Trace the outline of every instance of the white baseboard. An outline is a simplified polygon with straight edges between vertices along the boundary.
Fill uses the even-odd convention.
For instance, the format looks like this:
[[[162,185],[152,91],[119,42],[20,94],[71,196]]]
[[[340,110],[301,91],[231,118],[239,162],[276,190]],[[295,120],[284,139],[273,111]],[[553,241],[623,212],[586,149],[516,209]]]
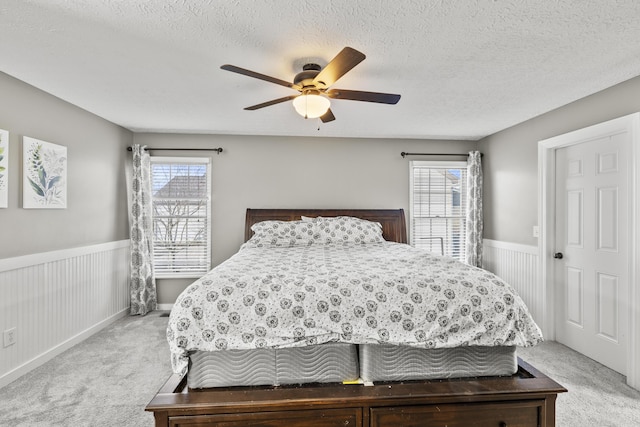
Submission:
[[[60,354],[83,341],[128,314],[130,309],[127,308],[102,321],[80,333],[54,347],[34,358],[3,375],[0,378],[0,388],[4,387],[30,371],[44,364]]]

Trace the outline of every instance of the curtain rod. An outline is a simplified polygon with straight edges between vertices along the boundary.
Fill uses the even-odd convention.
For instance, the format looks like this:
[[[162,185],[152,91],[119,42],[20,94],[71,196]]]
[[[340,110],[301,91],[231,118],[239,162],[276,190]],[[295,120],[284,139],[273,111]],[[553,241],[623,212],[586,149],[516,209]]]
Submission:
[[[401,152],[401,155],[403,158],[407,156],[464,156],[468,156],[468,153],[415,153]],[[483,155],[483,153],[480,153],[481,158]]]
[[[223,148],[159,148],[145,147],[144,149],[147,151],[151,150],[164,151],[216,151],[218,155],[222,152],[223,152]],[[127,147],[127,151],[132,151],[132,147],[128,146],[130,147]]]

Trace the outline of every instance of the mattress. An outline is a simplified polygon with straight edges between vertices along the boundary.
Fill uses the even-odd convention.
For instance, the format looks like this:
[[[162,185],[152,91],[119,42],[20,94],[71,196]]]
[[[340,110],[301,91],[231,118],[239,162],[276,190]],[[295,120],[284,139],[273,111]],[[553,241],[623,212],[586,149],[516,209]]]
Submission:
[[[276,349],[232,350],[211,352],[205,351],[197,351],[190,356],[191,365],[187,377],[188,386],[193,389],[217,387],[271,385],[307,383],[326,383],[358,380],[359,374],[358,357],[356,345],[341,343],[326,343],[324,344],[304,347]]]
[[[542,334],[517,292],[493,273],[443,257],[436,257],[410,246],[391,242],[371,243],[318,244],[258,247],[247,242],[240,251],[186,288],[174,302],[167,330],[173,371],[178,374],[187,373],[190,355],[196,351],[250,350],[268,348],[288,348],[334,342],[354,344],[369,343],[398,343],[419,348],[504,345],[531,346],[542,340]]]
[[[359,346],[360,376],[366,382],[456,378],[484,376],[506,376],[513,375],[518,369],[516,350],[516,346],[469,346],[450,348],[424,349],[404,346],[368,344]]]

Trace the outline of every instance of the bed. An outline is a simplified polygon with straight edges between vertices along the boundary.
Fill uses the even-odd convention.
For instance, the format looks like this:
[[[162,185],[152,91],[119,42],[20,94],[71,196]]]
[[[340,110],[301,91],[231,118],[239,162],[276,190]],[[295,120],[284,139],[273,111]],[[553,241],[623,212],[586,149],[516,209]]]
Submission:
[[[553,425],[555,395],[565,389],[516,358],[515,345],[533,345],[542,338],[537,327],[519,305],[519,297],[510,291],[503,301],[490,301],[485,288],[506,285],[479,269],[455,270],[449,260],[435,257],[421,269],[432,269],[446,280],[466,283],[446,290],[440,282],[415,282],[407,271],[394,280],[384,276],[387,264],[407,262],[406,228],[403,210],[248,210],[246,219],[245,244],[237,254],[184,293],[176,303],[168,331],[175,373],[146,408],[155,413],[156,425],[280,425],[284,423],[295,425],[421,425],[427,419],[464,423],[484,417],[528,425]],[[500,307],[501,312],[510,311],[506,322],[490,320],[471,303],[463,316],[445,316],[448,303],[480,284],[485,305]],[[418,318],[410,316],[423,303],[420,296],[438,292],[437,308]],[[367,223],[335,222],[339,217],[356,218],[378,223],[383,240],[394,243],[379,242]],[[350,276],[336,267],[346,262],[352,270],[365,269],[365,276]],[[279,270],[294,272],[292,277],[268,275],[268,267],[277,265]],[[247,272],[241,259],[254,251],[253,271]],[[490,337],[479,333],[472,328],[492,321]],[[341,255],[335,255],[316,241],[335,243]],[[252,331],[242,330],[240,319],[251,316]],[[298,269],[310,260],[315,269],[304,275]],[[259,280],[263,294],[245,291],[258,286],[248,279]],[[198,299],[195,288],[210,288]],[[236,302],[230,297],[235,291],[244,297]],[[265,233],[275,226],[281,227],[276,235]],[[469,275],[485,283],[471,285]],[[281,298],[289,284],[291,298]],[[269,294],[279,294],[278,300],[268,301]],[[218,308],[204,308],[206,299]],[[240,304],[248,305],[251,310],[244,312]],[[353,385],[363,381],[374,386]],[[293,226],[278,221],[296,221]],[[411,292],[423,287],[426,293]],[[512,325],[503,331],[501,323]],[[351,281],[349,289],[341,280]],[[324,285],[329,292],[319,292]]]

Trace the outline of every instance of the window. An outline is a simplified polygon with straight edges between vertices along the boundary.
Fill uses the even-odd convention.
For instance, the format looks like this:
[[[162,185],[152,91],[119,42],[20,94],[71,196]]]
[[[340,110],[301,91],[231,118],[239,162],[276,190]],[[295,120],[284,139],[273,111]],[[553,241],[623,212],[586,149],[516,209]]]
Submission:
[[[465,258],[466,234],[466,199],[467,173],[466,162],[440,162],[412,161],[410,167],[410,244],[416,247],[425,249],[431,252],[452,257],[464,262]]]
[[[156,277],[199,277],[209,271],[211,258],[210,231],[210,160],[205,158],[151,157],[151,177],[152,183],[154,268]]]

